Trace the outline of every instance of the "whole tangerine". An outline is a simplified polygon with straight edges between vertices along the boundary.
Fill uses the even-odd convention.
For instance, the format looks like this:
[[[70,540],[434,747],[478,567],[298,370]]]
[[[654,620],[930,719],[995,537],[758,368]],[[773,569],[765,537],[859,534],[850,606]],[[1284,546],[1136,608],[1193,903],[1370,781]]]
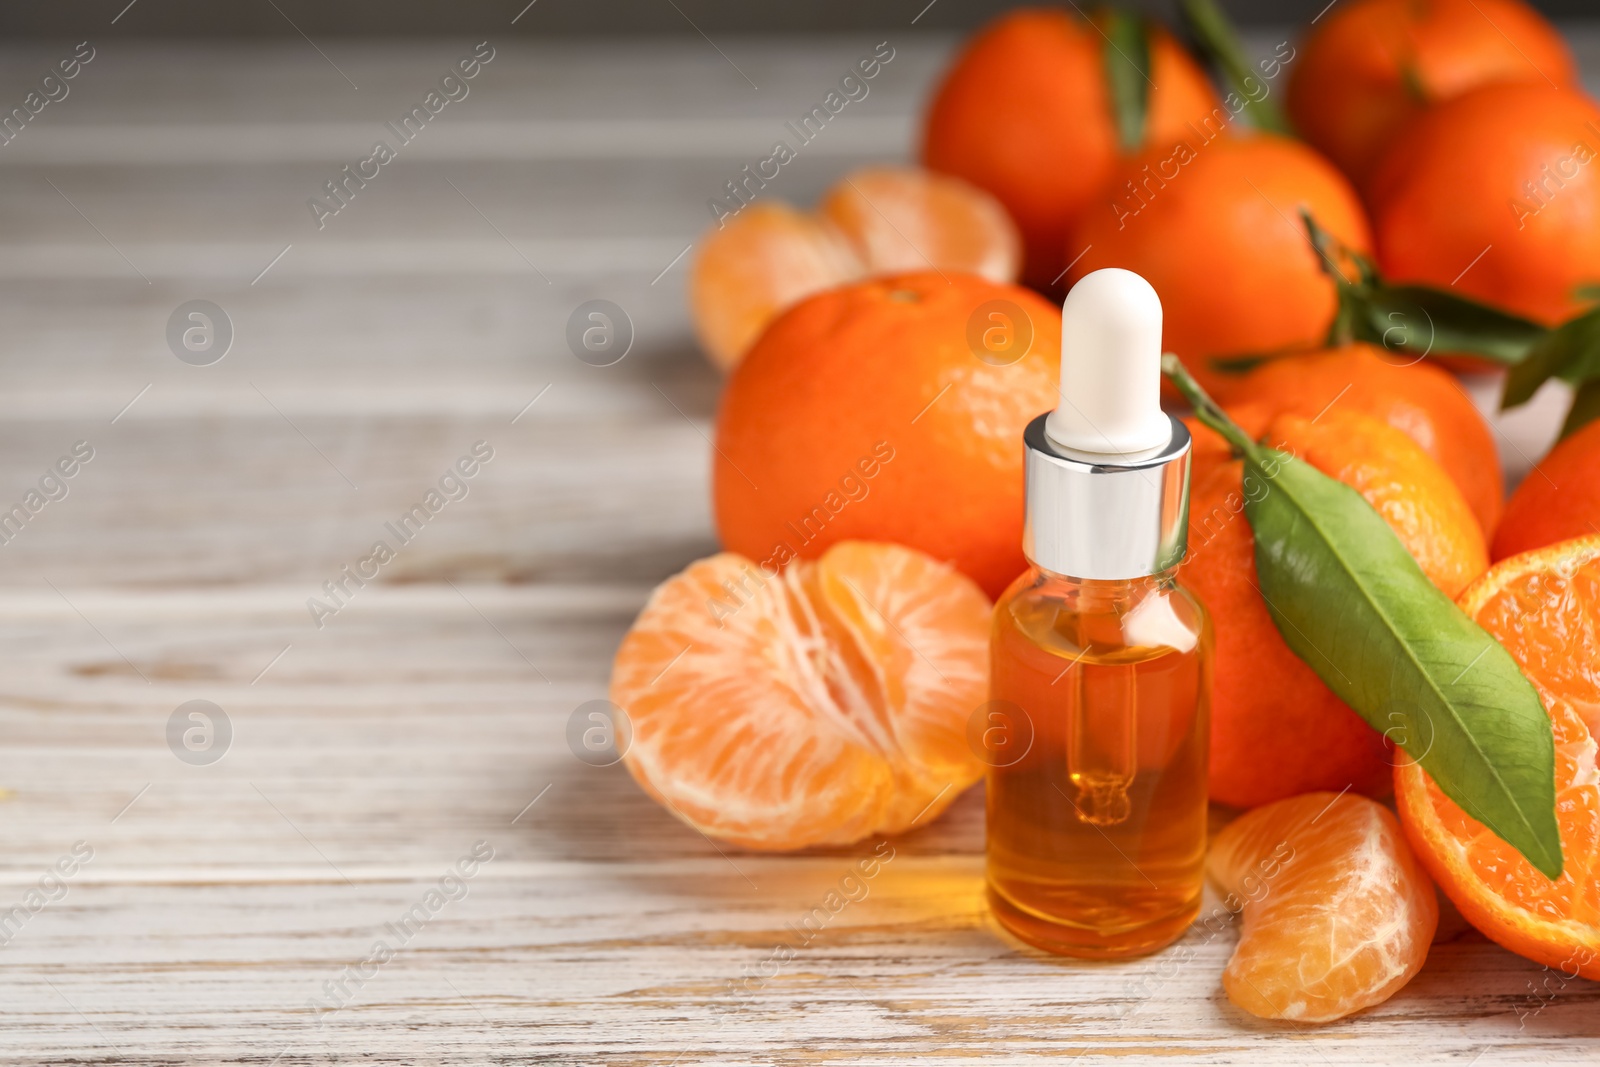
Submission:
[[[1331,164],[1301,142],[1269,134],[1218,136],[1206,141],[1189,132],[1157,142],[1119,167],[1074,229],[1064,248],[1087,249],[1068,273],[1072,281],[1104,267],[1123,267],[1145,276],[1160,294],[1164,312],[1164,347],[1177,354],[1203,386],[1226,391],[1227,385],[1208,359],[1313,346],[1322,342],[1337,310],[1336,286],[1308,238],[1299,214],[1303,208],[1348,248],[1364,252],[1371,246],[1366,215],[1352,186]],[[1353,279],[1351,264],[1336,264]]]
[[[1568,88],[1578,85],[1576,64],[1561,34],[1530,5],[1514,0],[1355,0],[1335,7],[1312,29],[1291,69],[1287,100],[1289,113],[1298,131],[1359,184],[1404,124],[1430,105],[1453,98],[1480,85],[1506,81],[1551,82]]]
[[[1572,538],[1600,534],[1600,421],[1592,422],[1560,442],[1530,472],[1512,496],[1492,542],[1492,555],[1495,561]]]
[[[1027,421],[1056,405],[1060,337],[1060,310],[1030,291],[964,274],[925,272],[855,282],[811,297],[778,317],[730,376],[717,417],[712,492],[717,528],[727,550],[779,567],[794,556],[810,559],[840,540],[890,541],[909,546],[954,565],[994,596],[1024,568],[1021,546],[1023,504],[1022,433]]]
[[[1273,490],[1244,480],[1240,460],[1213,466],[1197,480],[1192,493],[1188,552],[1180,578],[1206,605],[1216,624],[1210,782],[1213,800],[1250,808],[1320,788],[1383,796],[1391,785],[1388,746],[1383,736],[1343,703],[1281,638],[1259,590],[1252,532],[1244,512],[1245,496]],[[1483,537],[1464,499],[1442,469],[1406,434],[1367,415],[1334,407],[1316,419],[1290,414],[1273,418],[1264,439],[1357,490],[1383,517],[1437,587],[1452,597],[1488,567]]]
[[[1231,385],[1225,393],[1230,410],[1237,404],[1260,404],[1275,413],[1290,412],[1312,417],[1332,406],[1366,413],[1406,433],[1445,469],[1467,500],[1486,538],[1494,533],[1504,505],[1504,483],[1497,449],[1487,422],[1454,376],[1425,362],[1401,362],[1378,347],[1358,342],[1346,346],[1266,361]]]
[[[1540,82],[1485,85],[1428,110],[1404,126],[1374,169],[1365,191],[1372,213],[1379,266],[1390,280],[1444,287],[1552,326],[1582,308],[1576,289],[1600,279],[1600,108],[1582,94]]]
[[[1030,7],[1007,13],[986,26],[969,40],[938,86],[926,116],[921,157],[927,167],[962,177],[998,197],[1021,227],[1025,248],[1024,280],[1041,289],[1055,284],[1066,261],[1062,249],[1069,226],[1090,203],[1122,154],[1106,73],[1107,39],[1095,23],[1062,11]],[[1202,124],[1218,110],[1217,99],[1204,73],[1166,31],[1156,28],[1150,35],[1149,93],[1143,143],[1164,144],[1186,134],[1189,122]]]

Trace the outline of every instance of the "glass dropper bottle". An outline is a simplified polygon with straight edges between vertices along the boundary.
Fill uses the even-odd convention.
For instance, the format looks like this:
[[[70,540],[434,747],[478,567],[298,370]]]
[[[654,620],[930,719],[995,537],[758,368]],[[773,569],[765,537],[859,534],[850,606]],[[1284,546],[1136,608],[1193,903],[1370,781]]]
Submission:
[[[1160,410],[1161,306],[1154,289],[1137,273],[1108,268],[1088,274],[1070,291],[1063,306],[1061,399],[1058,408],[1025,428],[1026,514],[1023,548],[1031,567],[997,601],[992,625],[990,719],[1030,742],[1019,757],[991,767],[987,779],[987,890],[991,909],[1004,927],[1025,941],[1051,952],[1101,959],[1153,952],[1181,935],[1199,911],[1206,835],[1211,633],[1205,610],[1175,579],[1186,546],[1190,437],[1183,424]]]

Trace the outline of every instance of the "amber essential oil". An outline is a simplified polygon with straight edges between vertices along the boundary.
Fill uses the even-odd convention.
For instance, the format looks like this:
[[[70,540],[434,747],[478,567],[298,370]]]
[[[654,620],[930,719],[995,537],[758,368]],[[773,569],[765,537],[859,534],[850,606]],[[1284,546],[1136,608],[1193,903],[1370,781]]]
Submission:
[[[1162,307],[1150,282],[1125,269],[1092,271],[1073,286],[1062,306],[1060,405],[1029,423],[1023,434],[1025,491],[1022,550],[1031,567],[1000,598],[992,618],[990,695],[974,746],[990,765],[987,787],[987,891],[992,912],[1011,933],[1050,952],[1094,958],[1132,956],[1152,951],[1177,939],[1199,912],[1206,838],[1211,636],[1205,610],[1175,579],[1185,554],[1192,441],[1186,425],[1160,408]]]
[[[1148,953],[1178,939],[1199,912],[1206,836],[1211,634],[1205,609],[1175,581],[1172,569],[1129,580],[1078,580],[1033,567],[1012,585],[996,605],[992,630],[991,701],[987,708],[987,893],[992,912],[1011,934],[1050,952],[1090,958],[1114,958]]]

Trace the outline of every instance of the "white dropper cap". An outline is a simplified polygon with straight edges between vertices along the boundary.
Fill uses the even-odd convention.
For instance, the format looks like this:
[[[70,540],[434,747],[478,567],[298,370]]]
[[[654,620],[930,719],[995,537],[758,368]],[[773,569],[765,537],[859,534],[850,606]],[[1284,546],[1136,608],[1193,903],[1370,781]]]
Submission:
[[[1109,455],[1137,454],[1164,447],[1172,437],[1171,421],[1160,408],[1162,308],[1155,290],[1142,276],[1124,269],[1107,267],[1084,276],[1069,292],[1063,304],[1060,403],[1046,420],[1045,433],[1053,444],[1073,451]]]

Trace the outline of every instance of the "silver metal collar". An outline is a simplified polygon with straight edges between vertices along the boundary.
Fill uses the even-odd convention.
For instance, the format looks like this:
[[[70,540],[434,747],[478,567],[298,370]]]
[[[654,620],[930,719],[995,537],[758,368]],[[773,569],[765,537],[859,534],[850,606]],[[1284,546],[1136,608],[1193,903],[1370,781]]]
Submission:
[[[1065,449],[1052,443],[1045,432],[1047,415],[1040,415],[1026,427],[1024,555],[1035,565],[1055,573],[1083,579],[1110,580],[1138,578],[1177,566],[1186,551],[1191,437],[1183,422],[1168,415],[1173,430],[1168,444],[1145,457],[1120,457],[1113,463],[1106,457]]]

